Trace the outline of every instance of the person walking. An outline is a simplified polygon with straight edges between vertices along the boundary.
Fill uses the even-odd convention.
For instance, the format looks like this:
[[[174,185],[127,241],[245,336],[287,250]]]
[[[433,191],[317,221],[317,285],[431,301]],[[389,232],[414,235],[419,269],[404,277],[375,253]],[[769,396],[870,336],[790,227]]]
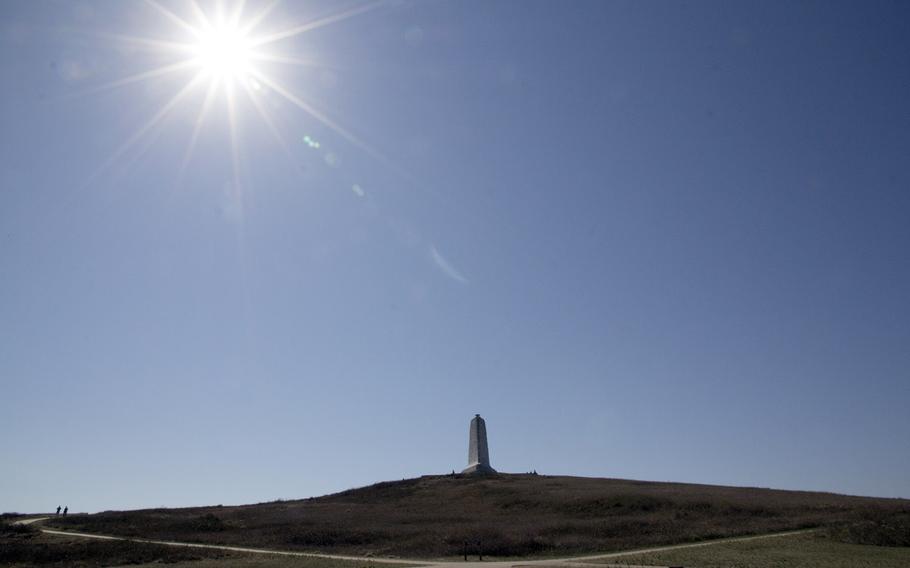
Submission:
[[[56,515],[59,516],[61,511],[61,508],[58,504],[58,507],[56,509]]]

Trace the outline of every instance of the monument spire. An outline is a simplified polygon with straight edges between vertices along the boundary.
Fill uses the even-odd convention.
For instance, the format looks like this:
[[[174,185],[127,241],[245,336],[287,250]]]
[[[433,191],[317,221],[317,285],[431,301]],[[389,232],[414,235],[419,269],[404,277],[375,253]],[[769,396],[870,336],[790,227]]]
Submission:
[[[486,428],[484,419],[477,413],[471,421],[469,433],[469,446],[468,467],[461,472],[464,474],[495,474],[496,472],[490,465]]]

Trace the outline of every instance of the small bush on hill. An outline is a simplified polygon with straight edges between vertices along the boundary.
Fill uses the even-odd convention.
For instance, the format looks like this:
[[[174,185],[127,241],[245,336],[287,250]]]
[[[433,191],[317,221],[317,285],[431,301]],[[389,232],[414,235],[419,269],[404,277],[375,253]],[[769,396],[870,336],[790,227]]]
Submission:
[[[880,511],[868,512],[860,521],[839,524],[829,529],[829,535],[834,539],[845,543],[894,547],[910,547],[910,511],[891,513]]]
[[[13,537],[21,537],[28,538],[35,535],[40,534],[40,531],[31,525],[25,524],[18,524],[4,520],[0,520],[0,537],[6,538]]]

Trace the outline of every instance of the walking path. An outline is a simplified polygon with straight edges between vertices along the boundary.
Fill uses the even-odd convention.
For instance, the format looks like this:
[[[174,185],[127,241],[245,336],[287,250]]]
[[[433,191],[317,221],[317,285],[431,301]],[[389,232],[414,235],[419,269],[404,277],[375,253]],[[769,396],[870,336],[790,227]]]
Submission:
[[[47,534],[102,540],[117,540],[180,547],[212,549],[257,554],[321,558],[383,564],[404,564],[414,566],[426,566],[434,568],[494,568],[547,567],[576,568],[587,567],[608,568],[608,564],[590,561],[617,558],[639,554],[663,552],[689,548],[709,546],[720,544],[790,536],[814,531],[814,529],[793,531],[763,535],[731,538],[610,553],[564,558],[533,560],[489,561],[425,561],[391,558],[364,557],[252,548],[233,546],[178,542],[94,534],[39,528]],[[51,517],[39,517],[17,521],[20,524],[31,524],[45,520]]]

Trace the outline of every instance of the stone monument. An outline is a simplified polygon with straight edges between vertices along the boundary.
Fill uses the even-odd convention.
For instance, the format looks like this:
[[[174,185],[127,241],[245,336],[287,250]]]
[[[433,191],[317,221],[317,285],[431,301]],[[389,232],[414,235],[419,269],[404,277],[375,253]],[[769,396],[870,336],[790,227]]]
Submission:
[[[496,472],[490,465],[485,421],[477,413],[471,421],[469,433],[469,452],[468,467],[462,471],[462,474],[495,474]]]

